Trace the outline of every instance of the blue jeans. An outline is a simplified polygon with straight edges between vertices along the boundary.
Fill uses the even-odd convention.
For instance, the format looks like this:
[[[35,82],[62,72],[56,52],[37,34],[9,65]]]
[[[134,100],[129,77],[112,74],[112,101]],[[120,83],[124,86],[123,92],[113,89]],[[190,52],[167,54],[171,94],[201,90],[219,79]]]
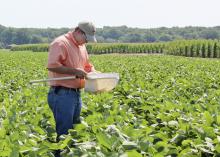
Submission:
[[[68,134],[68,130],[73,128],[74,126],[74,124],[78,123],[80,116],[81,109],[82,105],[81,94],[80,96],[80,91],[76,91],[68,89],[62,88],[58,89],[60,90],[55,90],[55,88],[50,88],[48,95],[48,102],[49,106],[53,113],[56,125],[56,129],[57,135],[58,137],[63,134]]]

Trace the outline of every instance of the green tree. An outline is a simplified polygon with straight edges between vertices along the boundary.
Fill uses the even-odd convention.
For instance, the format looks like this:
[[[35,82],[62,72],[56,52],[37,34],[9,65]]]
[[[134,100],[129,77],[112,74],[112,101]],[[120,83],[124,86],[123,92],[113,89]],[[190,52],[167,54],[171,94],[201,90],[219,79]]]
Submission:
[[[206,30],[201,32],[201,37],[205,39],[219,39],[219,32],[218,32],[215,30]]]
[[[165,35],[160,36],[159,41],[165,41],[165,42],[173,40],[171,39],[173,38],[169,35],[165,34]]]
[[[32,35],[34,36],[31,36],[30,43],[43,43],[43,42],[42,38],[36,35]]]
[[[19,45],[20,44],[25,44],[30,43],[30,39],[31,39],[29,35],[26,30],[27,29],[23,29],[21,30],[16,32],[15,36],[13,36],[13,38],[12,42]]]
[[[148,33],[143,36],[144,42],[156,42],[157,41],[157,37],[156,39],[155,35],[149,34]]]

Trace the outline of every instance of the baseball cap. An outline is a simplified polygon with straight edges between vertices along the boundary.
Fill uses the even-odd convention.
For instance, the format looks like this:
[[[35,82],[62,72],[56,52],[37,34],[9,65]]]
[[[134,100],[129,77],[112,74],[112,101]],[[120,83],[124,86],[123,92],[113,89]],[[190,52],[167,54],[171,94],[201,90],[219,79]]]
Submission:
[[[96,28],[95,27],[93,23],[92,22],[84,21],[82,23],[81,21],[78,25],[79,28],[86,34],[87,40],[88,41],[93,42],[97,42],[96,38],[95,37]]]

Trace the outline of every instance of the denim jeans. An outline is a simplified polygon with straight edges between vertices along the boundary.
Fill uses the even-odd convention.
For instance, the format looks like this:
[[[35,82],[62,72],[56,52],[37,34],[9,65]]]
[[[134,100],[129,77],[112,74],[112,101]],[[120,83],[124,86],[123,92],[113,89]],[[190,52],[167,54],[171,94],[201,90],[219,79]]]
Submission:
[[[53,88],[50,88],[48,95],[48,102],[49,106],[53,113],[56,125],[56,129],[57,135],[58,137],[63,134],[68,134],[68,130],[73,128],[74,126],[74,124],[78,123],[80,116],[81,109],[82,105],[82,99],[81,101],[80,91],[76,91],[68,89],[64,89],[62,88],[58,90],[58,91]]]

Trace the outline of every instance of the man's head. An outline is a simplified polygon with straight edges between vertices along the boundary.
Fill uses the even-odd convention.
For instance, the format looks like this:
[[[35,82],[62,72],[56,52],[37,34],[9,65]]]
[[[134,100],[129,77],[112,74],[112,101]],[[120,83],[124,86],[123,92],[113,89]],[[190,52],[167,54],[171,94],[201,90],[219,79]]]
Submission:
[[[79,45],[86,44],[84,43],[91,42],[97,42],[95,36],[96,29],[93,23],[89,22],[80,22],[73,33],[75,39]]]
[[[78,28],[85,33],[87,39],[85,39],[89,42],[97,42],[96,38],[95,37],[96,28],[95,27],[93,23],[91,22],[83,21],[85,22],[81,22],[78,24]]]

